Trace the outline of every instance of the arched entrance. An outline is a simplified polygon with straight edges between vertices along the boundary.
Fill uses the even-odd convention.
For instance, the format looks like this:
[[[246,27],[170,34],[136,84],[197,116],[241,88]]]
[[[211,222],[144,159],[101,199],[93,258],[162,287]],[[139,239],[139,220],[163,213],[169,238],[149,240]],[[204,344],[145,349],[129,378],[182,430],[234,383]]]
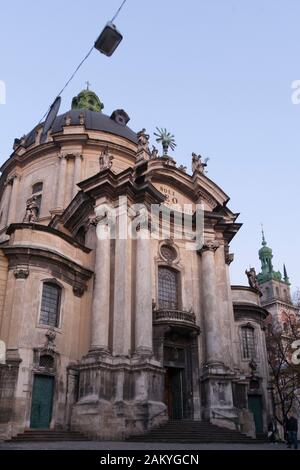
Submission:
[[[187,312],[173,311],[156,311],[154,324],[154,342],[155,356],[164,368],[165,372],[165,377],[163,394],[163,398],[168,410],[168,415],[170,419],[200,419],[200,400],[199,377],[198,343],[199,327],[196,326],[193,314]]]

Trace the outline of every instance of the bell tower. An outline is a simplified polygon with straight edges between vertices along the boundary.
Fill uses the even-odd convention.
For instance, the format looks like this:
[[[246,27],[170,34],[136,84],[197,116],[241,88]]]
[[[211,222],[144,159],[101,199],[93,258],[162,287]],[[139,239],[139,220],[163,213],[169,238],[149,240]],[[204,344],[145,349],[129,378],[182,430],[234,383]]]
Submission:
[[[284,321],[285,313],[295,308],[291,300],[290,283],[287,271],[286,266],[283,267],[283,276],[280,271],[275,271],[272,260],[273,260],[273,251],[267,244],[265,237],[264,231],[262,231],[262,246],[259,252],[259,258],[261,262],[261,272],[258,274],[257,279],[262,293],[261,302],[262,306],[266,308],[272,315],[274,320],[279,322],[281,325]]]

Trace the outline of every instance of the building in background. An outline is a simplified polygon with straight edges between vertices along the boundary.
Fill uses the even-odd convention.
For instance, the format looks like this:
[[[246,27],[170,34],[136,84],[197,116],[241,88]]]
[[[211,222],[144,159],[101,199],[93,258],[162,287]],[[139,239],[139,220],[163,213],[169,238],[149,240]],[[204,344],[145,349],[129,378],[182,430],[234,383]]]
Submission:
[[[263,231],[262,236],[262,247],[259,251],[259,256],[261,263],[261,271],[257,277],[258,283],[262,293],[261,302],[262,306],[269,312],[266,322],[267,344],[271,378],[272,382],[273,396],[274,414],[277,418],[278,422],[282,424],[286,418],[286,414],[290,411],[297,417],[300,425],[300,371],[299,366],[293,364],[292,359],[293,350],[292,346],[293,342],[300,339],[300,324],[299,307],[293,303],[290,288],[291,284],[287,273],[286,266],[283,267],[283,276],[280,271],[275,271],[273,265],[273,254],[272,249],[268,247]],[[283,426],[281,426],[281,436],[283,437]]]

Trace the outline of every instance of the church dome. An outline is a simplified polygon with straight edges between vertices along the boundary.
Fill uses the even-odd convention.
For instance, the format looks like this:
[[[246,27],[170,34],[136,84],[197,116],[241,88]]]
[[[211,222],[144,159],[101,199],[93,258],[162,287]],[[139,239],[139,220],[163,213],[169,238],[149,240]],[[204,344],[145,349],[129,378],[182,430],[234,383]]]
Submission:
[[[98,96],[92,90],[82,90],[72,101],[72,109],[56,117],[52,126],[50,133],[55,134],[63,131],[63,127],[67,125],[74,126],[82,125],[83,121],[87,130],[107,132],[124,138],[136,144],[138,140],[136,133],[127,126],[130,119],[126,112],[123,110],[117,110],[113,112],[111,116],[106,115],[101,112],[104,106]],[[35,143],[37,126],[25,137],[25,149]]]

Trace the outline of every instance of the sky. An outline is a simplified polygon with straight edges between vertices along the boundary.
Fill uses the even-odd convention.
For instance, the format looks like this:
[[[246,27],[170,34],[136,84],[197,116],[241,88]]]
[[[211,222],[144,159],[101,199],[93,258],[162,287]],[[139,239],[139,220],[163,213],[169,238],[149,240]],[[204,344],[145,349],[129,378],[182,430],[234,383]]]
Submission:
[[[240,213],[239,220],[244,225],[231,243],[231,251],[235,253],[235,260],[230,269],[232,284],[247,284],[245,269],[254,265],[259,272],[258,251],[261,245],[261,223],[263,223],[268,244],[274,251],[274,268],[281,270],[284,261],[294,289],[300,285],[300,261],[298,242],[300,231],[299,203],[300,145],[300,104],[292,104],[292,83],[300,78],[300,0],[128,0],[115,23],[125,38],[111,59],[95,50],[63,94],[61,112],[70,109],[72,97],[85,87],[88,80],[105,105],[104,112],[110,115],[113,110],[123,108],[131,118],[129,126],[136,131],[146,128],[154,145],[155,126],[165,127],[176,136],[177,148],[172,155],[179,164],[185,164],[191,171],[191,153],[195,152],[209,158],[208,177],[218,184],[230,197],[229,207],[233,212]],[[47,2],[32,0],[0,0],[1,12],[0,45],[0,82],[6,86],[6,104],[0,104],[0,163],[11,155],[14,138],[28,133],[40,120],[72,72],[91,47],[105,24],[119,7],[121,0],[54,0]]]

